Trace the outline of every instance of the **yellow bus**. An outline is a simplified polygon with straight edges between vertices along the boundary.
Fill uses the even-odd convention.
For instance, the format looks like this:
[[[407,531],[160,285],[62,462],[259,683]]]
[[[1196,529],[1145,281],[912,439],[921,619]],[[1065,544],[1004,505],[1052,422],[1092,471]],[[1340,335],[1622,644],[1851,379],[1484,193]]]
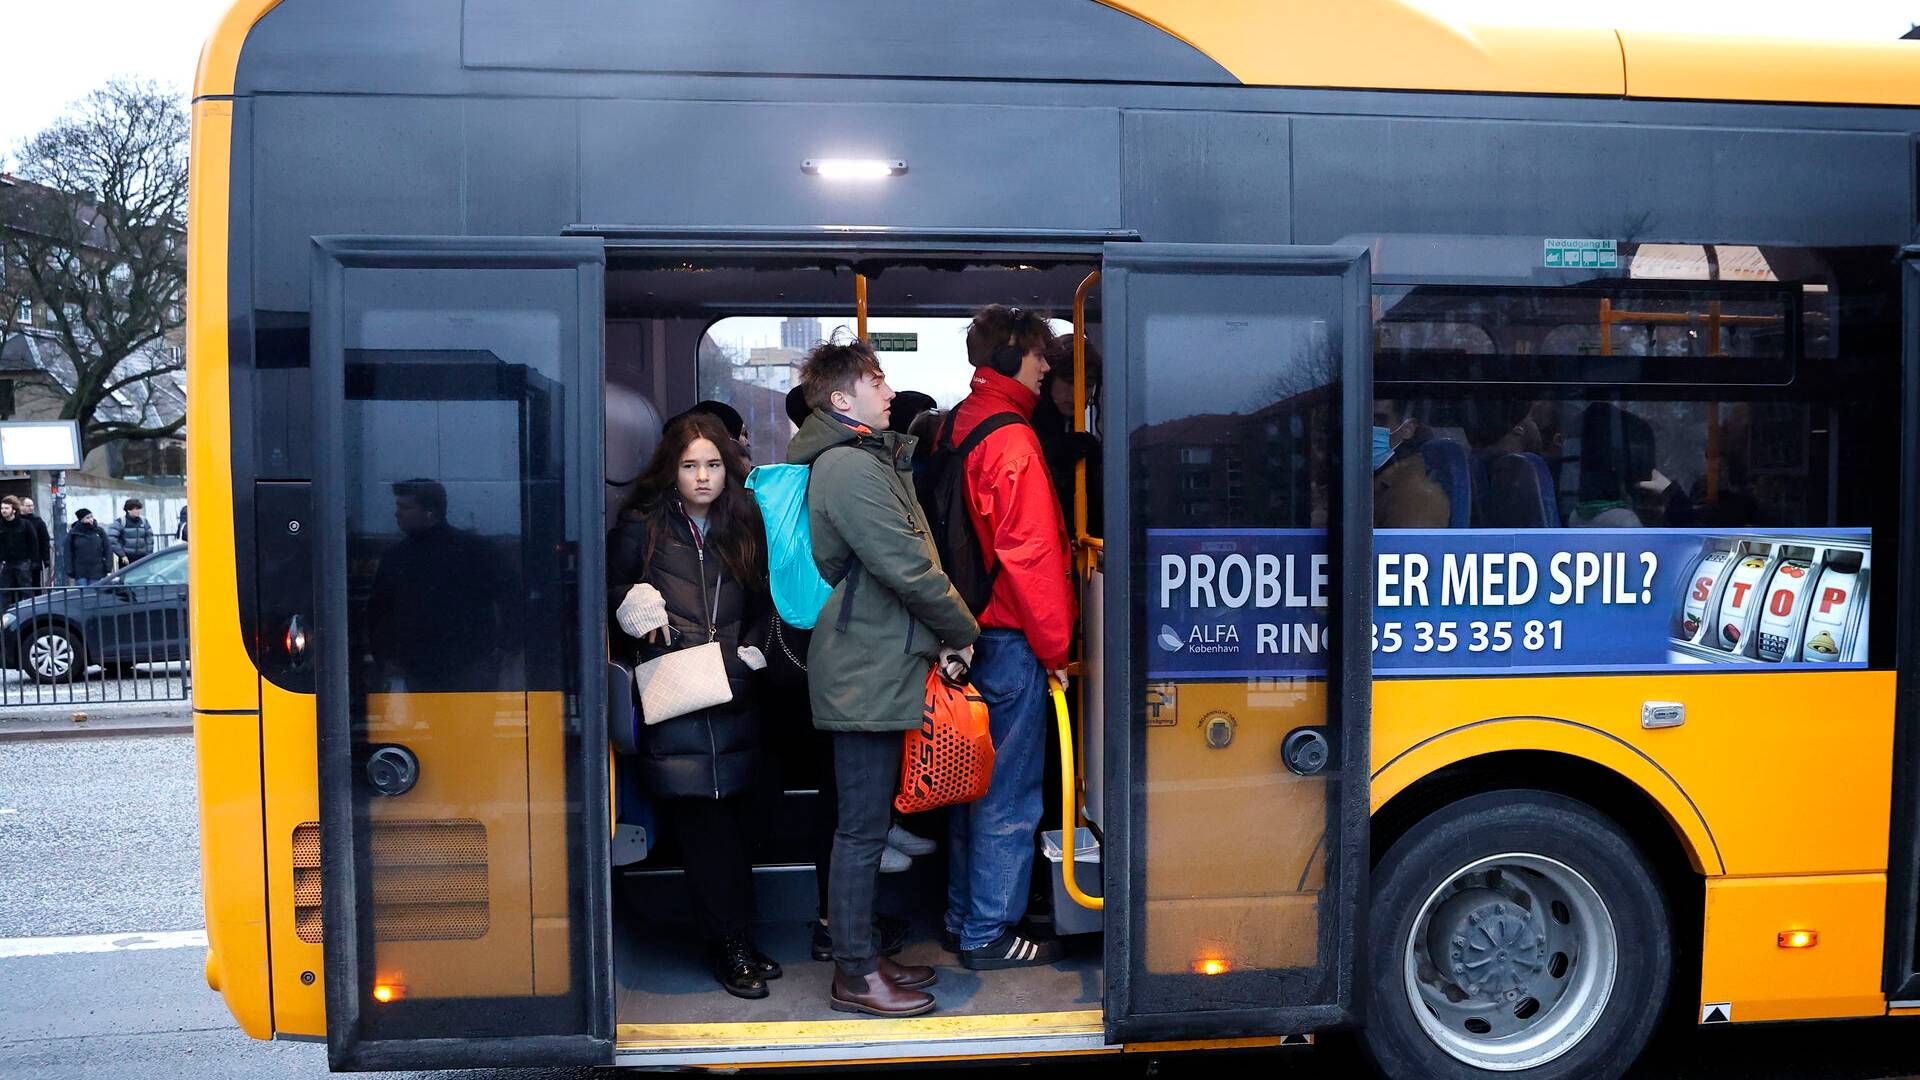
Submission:
[[[624,4],[609,0],[238,0],[205,48],[195,89],[189,340],[192,636],[210,983],[252,1037],[323,1039],[336,1069],[596,1062],[664,1068],[1026,1058],[1296,1043],[1348,1026],[1388,1076],[1617,1076],[1668,1009],[1703,1024],[1898,1015],[1920,1009],[1914,564],[1919,291],[1903,246],[1914,240],[1920,57],[1912,43],[1832,44],[1452,25],[1395,0],[1330,5],[1193,0],[984,0],[965,9],[864,0]],[[780,460],[797,347],[842,322],[879,343],[896,385],[950,386],[957,319],[997,301],[1069,321],[1080,349],[1063,414],[1100,450],[1071,497],[1082,616],[1063,738],[1055,928],[1072,947],[1056,966],[972,976],[940,952],[926,867],[906,876],[909,959],[946,965],[934,1015],[856,1021],[827,1011],[826,968],[805,956],[814,877],[799,825],[820,803],[789,696],[762,702],[773,753],[755,875],[764,943],[787,971],[764,1002],[728,998],[690,955],[673,837],[650,828],[618,735],[634,721],[627,674],[608,662],[603,549],[609,513],[666,416],[718,395],[743,413],[760,460]],[[408,572],[394,486],[426,480],[475,565]]]

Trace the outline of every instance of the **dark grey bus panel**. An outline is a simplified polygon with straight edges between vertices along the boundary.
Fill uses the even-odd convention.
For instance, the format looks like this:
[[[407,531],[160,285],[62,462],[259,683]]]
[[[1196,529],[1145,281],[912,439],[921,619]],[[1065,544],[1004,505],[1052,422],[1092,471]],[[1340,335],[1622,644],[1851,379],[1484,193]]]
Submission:
[[[1120,115],[1115,109],[857,103],[590,101],[581,103],[580,221],[595,224],[671,225],[878,224],[900,228],[951,226],[1026,231],[1038,222],[1055,231],[1117,230],[1123,218],[1116,173],[1120,156]],[[802,174],[802,162],[819,156],[905,160],[905,174],[880,183],[845,186]],[[1007,167],[1003,162],[1030,156],[1054,163],[1046,170]]]
[[[1330,243],[1350,234],[1375,233],[1614,237],[1621,240],[1718,241],[1833,246],[1887,244],[1906,234],[1912,209],[1908,136],[1899,133],[1782,131],[1683,126],[1692,114],[1721,107],[1622,102],[1618,114],[1639,124],[1509,123],[1423,117],[1302,116],[1292,119],[1295,243]]]
[[[1127,14],[1086,0],[976,0],[961,10],[938,4],[903,4],[893,0],[862,0],[836,5],[830,13],[813,8],[778,33],[714,34],[714,26],[749,26],[763,21],[769,8],[760,0],[716,0],[685,6],[648,5],[646,20],[632,18],[633,5],[625,0],[553,0],[535,5],[509,0],[465,0],[461,52],[468,67],[613,72],[730,72],[753,75],[799,74],[891,78],[969,78],[1234,84],[1233,77],[1199,50]],[[851,30],[887,47],[863,50],[847,48]],[[1129,56],[1128,64],[1114,64],[1115,56]]]

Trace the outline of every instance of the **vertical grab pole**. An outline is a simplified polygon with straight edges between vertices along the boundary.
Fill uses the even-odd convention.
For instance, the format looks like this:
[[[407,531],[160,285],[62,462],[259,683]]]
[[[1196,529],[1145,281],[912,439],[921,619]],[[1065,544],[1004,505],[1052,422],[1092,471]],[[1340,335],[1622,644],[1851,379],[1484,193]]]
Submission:
[[[1074,346],[1073,353],[1073,424],[1075,433],[1087,432],[1086,325],[1085,311],[1087,298],[1092,288],[1100,279],[1100,271],[1094,270],[1077,287],[1073,303]],[[1092,564],[1091,553],[1082,542],[1088,537],[1087,474],[1086,459],[1082,457],[1075,462],[1074,523],[1074,536],[1079,555],[1089,570]]]
[[[855,283],[856,293],[856,330],[859,341],[868,342],[868,280],[864,274],[857,274]]]
[[[1077,433],[1087,432],[1088,391],[1086,365],[1086,301],[1092,289],[1100,280],[1100,271],[1090,272],[1076,288],[1072,312],[1074,338],[1073,353],[1073,430]],[[1097,558],[1089,542],[1088,522],[1087,468],[1086,457],[1077,458],[1074,465],[1073,530],[1074,561],[1079,581],[1090,580]],[[1085,801],[1084,783],[1085,761],[1080,761],[1076,771],[1063,789],[1063,800],[1071,803],[1073,810],[1070,816],[1077,821]],[[1083,677],[1076,686],[1080,708],[1076,714],[1082,724],[1086,722],[1086,689]],[[1073,739],[1072,746],[1084,747],[1085,739]],[[1063,754],[1068,747],[1063,742]]]

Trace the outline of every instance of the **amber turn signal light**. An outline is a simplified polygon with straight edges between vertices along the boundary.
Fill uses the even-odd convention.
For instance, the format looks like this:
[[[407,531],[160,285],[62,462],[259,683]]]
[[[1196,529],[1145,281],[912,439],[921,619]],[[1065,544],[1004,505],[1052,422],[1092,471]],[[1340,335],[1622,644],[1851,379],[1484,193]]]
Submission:
[[[1818,944],[1818,931],[1805,929],[1781,931],[1777,936],[1778,947],[1785,949],[1801,949],[1813,947]]]

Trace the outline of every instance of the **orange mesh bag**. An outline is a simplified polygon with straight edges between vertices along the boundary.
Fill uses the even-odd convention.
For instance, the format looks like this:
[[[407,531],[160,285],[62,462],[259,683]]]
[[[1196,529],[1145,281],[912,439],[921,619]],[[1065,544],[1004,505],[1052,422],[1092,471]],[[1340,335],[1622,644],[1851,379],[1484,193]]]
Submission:
[[[909,814],[977,800],[988,792],[994,764],[994,751],[986,704],[970,685],[947,679],[936,666],[928,674],[921,727],[905,734],[900,793],[893,799],[896,810]]]

